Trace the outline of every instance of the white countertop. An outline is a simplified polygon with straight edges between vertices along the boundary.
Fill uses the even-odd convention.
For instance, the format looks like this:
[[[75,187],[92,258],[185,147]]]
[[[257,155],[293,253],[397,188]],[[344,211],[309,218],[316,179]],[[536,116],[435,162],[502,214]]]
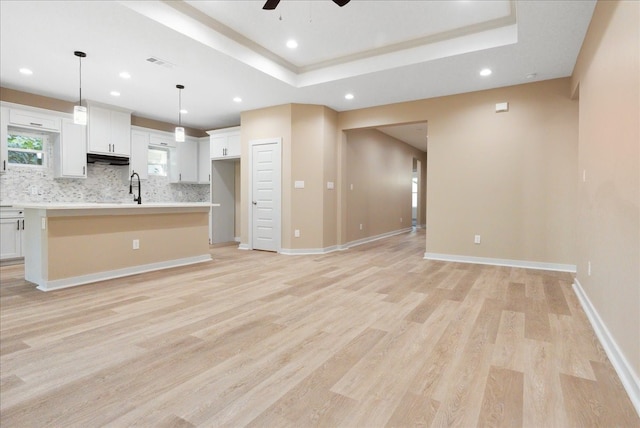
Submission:
[[[206,208],[214,206],[220,206],[220,204],[214,204],[207,202],[194,202],[192,203],[145,203],[141,204],[131,203],[35,203],[15,204],[12,208],[23,209],[61,210],[67,210],[106,209],[131,209],[160,208]]]

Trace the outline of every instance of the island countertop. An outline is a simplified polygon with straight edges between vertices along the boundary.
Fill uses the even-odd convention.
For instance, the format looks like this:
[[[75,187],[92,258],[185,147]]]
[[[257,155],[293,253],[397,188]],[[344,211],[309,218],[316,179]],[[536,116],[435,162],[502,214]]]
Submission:
[[[46,217],[71,216],[106,215],[121,215],[188,212],[203,211],[220,205],[207,202],[170,203],[164,202],[162,203],[146,203],[141,204],[131,203],[36,203],[14,204],[15,208],[27,210],[40,210],[46,212]]]

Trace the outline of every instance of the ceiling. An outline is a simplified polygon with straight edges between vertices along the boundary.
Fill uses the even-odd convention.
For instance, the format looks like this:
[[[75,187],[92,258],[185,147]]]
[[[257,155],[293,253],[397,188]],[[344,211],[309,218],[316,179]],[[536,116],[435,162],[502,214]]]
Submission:
[[[595,6],[595,0],[579,1],[471,1],[372,1],[354,0],[342,8],[327,0],[282,0],[275,11],[262,10],[263,1],[14,1],[0,0],[0,86],[70,101],[78,100],[79,64],[73,52],[78,49],[88,54],[82,61],[82,98],[130,109],[135,115],[172,123],[178,122],[178,84],[182,84],[183,125],[206,130],[238,125],[242,111],[289,103],[321,104],[342,111],[570,76]],[[420,135],[419,124],[406,129],[385,129],[425,147],[426,134]],[[478,72],[485,67],[492,69],[492,75],[483,78]],[[285,43],[292,38],[299,43],[296,49],[287,48]],[[34,72],[28,77],[18,71],[23,66]],[[128,80],[118,76],[123,70],[132,75]],[[350,101],[344,98],[348,92],[355,96]],[[110,95],[111,90],[121,94],[117,97]]]

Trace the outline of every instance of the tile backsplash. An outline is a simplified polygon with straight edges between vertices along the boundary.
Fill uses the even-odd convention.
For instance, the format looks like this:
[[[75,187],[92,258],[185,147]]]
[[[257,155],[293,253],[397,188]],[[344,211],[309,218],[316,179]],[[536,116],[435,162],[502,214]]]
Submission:
[[[0,205],[10,205],[29,202],[62,202],[66,203],[77,202],[98,203],[133,202],[133,196],[129,194],[129,179],[127,166],[116,166],[97,164],[87,164],[87,179],[54,179],[53,160],[52,162],[53,150],[49,147],[46,154],[47,166],[43,167],[25,166],[10,166],[5,174],[0,175]],[[148,180],[142,180],[142,202],[206,202],[210,200],[209,186],[194,184],[171,184],[168,177],[150,176]]]

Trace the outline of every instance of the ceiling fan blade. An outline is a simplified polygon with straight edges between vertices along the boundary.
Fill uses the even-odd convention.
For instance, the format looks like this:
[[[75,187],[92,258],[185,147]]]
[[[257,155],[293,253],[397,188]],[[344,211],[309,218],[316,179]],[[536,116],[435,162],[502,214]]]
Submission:
[[[274,10],[277,6],[279,4],[280,0],[267,0],[264,6],[263,5],[263,10]]]
[[[351,0],[333,0],[334,3],[341,7],[345,6]]]

